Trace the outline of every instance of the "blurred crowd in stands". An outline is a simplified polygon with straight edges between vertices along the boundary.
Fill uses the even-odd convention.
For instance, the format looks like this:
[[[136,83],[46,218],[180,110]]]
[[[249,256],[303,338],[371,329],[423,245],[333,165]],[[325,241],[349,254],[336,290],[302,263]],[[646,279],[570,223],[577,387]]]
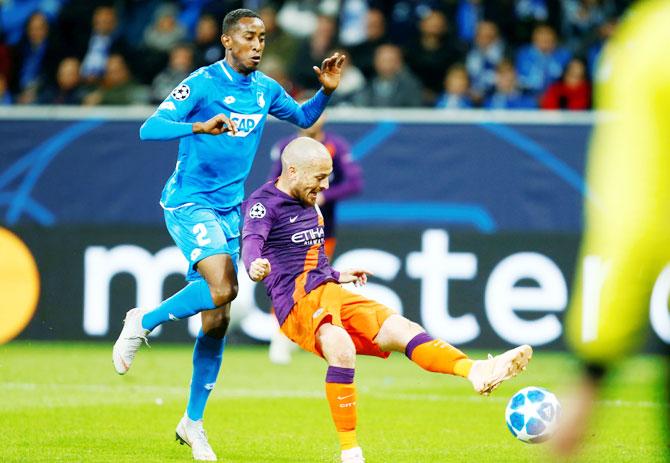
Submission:
[[[224,58],[220,39],[222,18],[232,9],[244,7],[257,11],[264,21],[267,33],[266,47],[260,69],[280,83],[294,98],[315,90],[319,86],[312,67],[337,50],[349,56],[340,85],[331,104],[368,107],[408,107],[583,110],[591,108],[591,82],[601,51],[630,0],[296,0],[292,1],[178,0],[0,0],[0,5],[0,104],[120,105],[156,103],[162,101],[179,82],[197,68]]]

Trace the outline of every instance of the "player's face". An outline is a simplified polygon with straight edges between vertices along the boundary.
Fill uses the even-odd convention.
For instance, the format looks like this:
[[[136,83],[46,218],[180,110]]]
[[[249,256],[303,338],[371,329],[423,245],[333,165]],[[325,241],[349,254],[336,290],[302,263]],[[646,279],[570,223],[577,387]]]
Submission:
[[[300,201],[309,206],[313,206],[316,202],[318,193],[325,190],[329,187],[329,177],[332,172],[332,161],[329,157],[324,159],[316,161],[311,165],[303,169],[298,173],[294,190],[294,194]]]
[[[265,45],[265,26],[259,18],[247,17],[239,20],[236,26],[227,34],[222,35],[222,43],[226,51],[226,58],[231,66],[236,70],[244,74],[248,74],[252,72],[256,69],[260,62]]]

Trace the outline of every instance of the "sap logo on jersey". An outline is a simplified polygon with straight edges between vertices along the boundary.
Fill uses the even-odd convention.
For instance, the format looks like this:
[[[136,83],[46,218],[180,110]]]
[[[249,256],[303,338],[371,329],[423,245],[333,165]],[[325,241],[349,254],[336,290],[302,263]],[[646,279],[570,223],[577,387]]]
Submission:
[[[320,244],[324,242],[324,237],[325,235],[323,227],[317,227],[317,228],[306,230],[293,234],[291,238],[292,242],[296,244],[303,245],[309,245]]]
[[[249,135],[259,124],[264,115],[262,114],[247,114],[231,113],[230,116],[231,121],[235,123],[237,128],[237,133],[233,136],[240,137],[245,137]],[[227,133],[232,136],[231,132]]]

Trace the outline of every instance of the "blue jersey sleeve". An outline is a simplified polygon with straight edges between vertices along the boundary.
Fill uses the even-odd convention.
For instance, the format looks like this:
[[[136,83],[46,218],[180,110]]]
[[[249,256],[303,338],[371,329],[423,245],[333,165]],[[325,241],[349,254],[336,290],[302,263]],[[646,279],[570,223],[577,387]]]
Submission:
[[[192,122],[184,122],[190,114],[198,109],[205,99],[207,94],[206,81],[202,76],[202,71],[194,73],[177,86],[171,93],[159,106],[152,116],[148,118],[140,128],[140,139],[145,140],[169,140],[192,135]]]
[[[302,128],[310,127],[320,117],[327,105],[330,98],[320,89],[311,99],[300,105],[291,97],[287,93],[277,82],[273,81],[274,97],[269,112],[271,114],[279,119],[288,121]]]

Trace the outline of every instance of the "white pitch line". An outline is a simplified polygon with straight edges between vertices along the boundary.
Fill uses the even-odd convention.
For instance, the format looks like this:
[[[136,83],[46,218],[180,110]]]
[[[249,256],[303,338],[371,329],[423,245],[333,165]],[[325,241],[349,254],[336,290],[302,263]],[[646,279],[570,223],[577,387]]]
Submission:
[[[153,397],[157,395],[171,395],[182,396],[187,393],[187,387],[149,385],[117,385],[95,384],[76,384],[58,383],[54,384],[38,383],[5,382],[0,384],[0,390],[21,390],[35,392],[60,392],[65,391],[101,394],[118,393],[123,394],[125,402],[128,393],[142,393]],[[505,403],[509,398],[501,397],[483,397],[476,395],[444,395],[415,393],[373,392],[360,390],[358,395],[383,400],[423,401],[434,402],[470,402],[486,404],[486,402]],[[319,399],[324,397],[323,391],[317,390],[288,390],[228,389],[223,385],[219,385],[216,395],[221,398],[286,398]],[[670,406],[669,402],[615,400],[599,400],[597,404],[607,407],[666,408]]]

